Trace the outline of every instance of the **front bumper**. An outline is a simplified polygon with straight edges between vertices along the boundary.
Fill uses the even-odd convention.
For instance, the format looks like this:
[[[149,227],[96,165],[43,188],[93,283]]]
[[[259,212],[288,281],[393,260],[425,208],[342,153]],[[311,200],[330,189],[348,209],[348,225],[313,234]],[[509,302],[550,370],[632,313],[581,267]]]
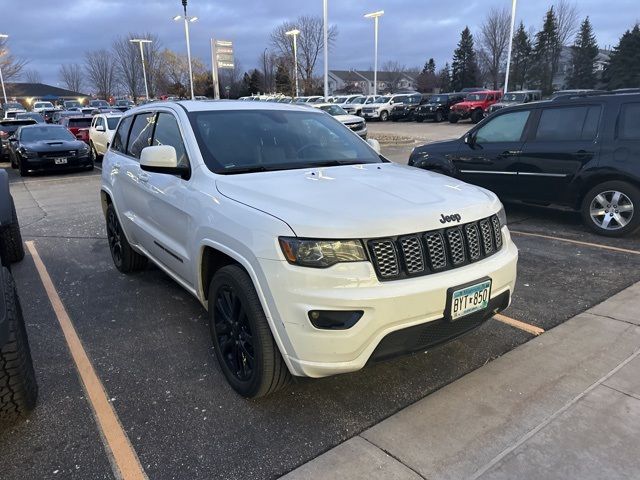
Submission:
[[[390,118],[393,120],[400,120],[409,118],[412,116],[413,112],[409,110],[403,110],[399,111],[392,111],[390,114]]]
[[[366,119],[371,119],[380,118],[380,116],[381,112],[377,110],[372,112],[365,112],[363,109],[362,113],[362,117]]]
[[[75,169],[93,166],[93,161],[88,154],[83,156],[67,157],[67,164],[56,164],[54,158],[47,158],[43,157],[31,158],[20,157],[20,163],[28,172],[43,171],[51,171]]]
[[[282,326],[283,353],[293,374],[298,376],[321,377],[360,370],[371,359],[389,356],[373,354],[379,346],[390,341],[385,339],[394,332],[417,326],[426,326],[431,322],[443,322],[448,289],[487,277],[492,279],[491,298],[499,311],[507,307],[515,286],[518,252],[510,237],[508,229],[503,227],[504,245],[500,252],[479,262],[456,269],[421,277],[385,282],[379,281],[371,263],[365,262],[340,264],[328,269],[320,270],[293,266],[284,261],[260,260],[265,279],[270,279],[267,286],[270,314],[275,323]],[[314,328],[307,316],[310,310],[361,310],[365,313],[354,326],[346,330],[325,330]],[[393,346],[394,353],[413,351],[416,346],[410,343]],[[488,310],[480,321],[496,313]],[[460,332],[447,340],[465,332]]]

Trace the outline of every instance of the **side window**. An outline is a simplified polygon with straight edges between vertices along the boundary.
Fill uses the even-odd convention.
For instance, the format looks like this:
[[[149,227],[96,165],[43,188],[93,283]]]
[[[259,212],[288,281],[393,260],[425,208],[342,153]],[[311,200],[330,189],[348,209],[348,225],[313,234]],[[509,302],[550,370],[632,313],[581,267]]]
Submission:
[[[136,115],[131,128],[127,149],[127,154],[139,160],[142,149],[151,145],[151,139],[154,122],[155,113],[145,113]]]
[[[640,122],[637,121],[640,117],[640,103],[629,103],[622,105],[618,123],[618,138],[622,140],[640,140]]]
[[[156,121],[156,125],[152,145],[156,146],[165,145],[169,145],[174,147],[176,151],[179,166],[188,166],[189,163],[185,148],[176,119],[172,114],[166,113],[159,113]]]
[[[114,135],[113,140],[111,145],[111,149],[117,151],[121,153],[126,153],[127,140],[133,117],[130,116],[123,119]]]
[[[100,126],[104,126],[104,125],[102,117],[97,117],[96,122],[96,127]]]
[[[509,142],[517,142],[521,140],[524,129],[531,112],[528,110],[503,114],[495,117],[478,130],[476,134],[476,142],[480,144],[488,143]]]
[[[587,141],[594,140],[597,134],[601,108],[600,106],[578,106],[574,107],[549,108],[542,111],[535,139],[538,141],[578,141],[582,140]]]

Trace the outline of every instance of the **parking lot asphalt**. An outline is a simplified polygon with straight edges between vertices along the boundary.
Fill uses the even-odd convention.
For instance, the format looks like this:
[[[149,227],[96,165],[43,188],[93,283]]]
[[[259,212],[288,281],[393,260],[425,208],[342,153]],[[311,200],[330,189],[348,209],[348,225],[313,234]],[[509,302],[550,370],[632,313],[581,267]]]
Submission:
[[[360,372],[318,380],[299,380],[283,391],[260,401],[241,400],[226,384],[211,349],[206,315],[199,303],[154,266],[134,276],[122,276],[111,263],[99,200],[100,170],[91,173],[37,176],[20,179],[13,170],[9,173],[25,240],[32,240],[148,478],[196,479],[201,478],[249,479],[276,478],[530,339],[534,335],[492,319],[467,336],[432,351],[368,366]],[[43,478],[113,478],[110,458],[103,447],[103,440],[53,310],[30,254],[13,267],[29,334],[40,391],[39,405],[28,421],[0,432],[0,469],[4,479]],[[520,252],[518,286],[511,306],[504,315],[547,330],[640,280],[640,237],[608,240],[586,232],[577,214],[533,207],[507,205],[510,227]],[[629,251],[610,250],[603,245]]]

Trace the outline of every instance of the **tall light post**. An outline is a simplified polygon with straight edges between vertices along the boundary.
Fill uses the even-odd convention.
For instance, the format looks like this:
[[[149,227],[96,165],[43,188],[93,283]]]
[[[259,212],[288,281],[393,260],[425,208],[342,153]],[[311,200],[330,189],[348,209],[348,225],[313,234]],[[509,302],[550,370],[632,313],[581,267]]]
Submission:
[[[297,47],[297,36],[301,33],[299,29],[296,29],[285,32],[285,35],[293,37],[293,43],[294,63],[295,85],[295,96],[298,97],[299,95],[299,89],[298,70]]]
[[[5,86],[2,74],[1,63],[0,66],[0,83],[2,87],[2,91],[5,105],[7,102],[7,97],[6,93]],[[0,34],[0,39],[7,39],[9,35],[4,34]]]
[[[130,39],[130,43],[139,43],[142,64],[145,89],[146,99],[149,100],[149,93],[147,79],[146,69],[144,55],[143,44],[148,44],[152,43],[152,40],[146,39]]]
[[[504,89],[504,94],[506,94],[508,90],[509,83],[510,69],[512,52],[513,44],[514,31],[516,12],[517,4],[517,0],[512,0],[512,9],[511,18],[510,33],[508,51],[507,57],[506,74]]]
[[[378,63],[378,43],[379,21],[380,17],[384,16],[384,11],[377,11],[364,15],[364,17],[369,19],[374,18],[374,86],[373,95],[376,96],[377,94],[377,85]]]
[[[188,66],[189,71],[190,85],[191,99],[195,100],[192,67],[190,44],[189,24],[197,21],[198,17],[194,16],[192,17],[187,15],[187,6],[188,0],[182,0],[182,3],[184,11],[184,15],[178,15],[174,17],[174,21],[184,20],[185,34],[187,48]]]
[[[324,98],[325,102],[328,101],[329,92],[328,79],[328,49],[329,45],[328,36],[328,0],[323,0],[323,25],[324,47]]]

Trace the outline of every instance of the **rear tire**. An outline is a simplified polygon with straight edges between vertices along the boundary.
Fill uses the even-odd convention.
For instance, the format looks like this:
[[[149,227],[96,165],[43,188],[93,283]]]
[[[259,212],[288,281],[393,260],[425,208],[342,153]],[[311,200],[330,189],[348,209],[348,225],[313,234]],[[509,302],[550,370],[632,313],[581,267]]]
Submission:
[[[291,376],[273,337],[253,283],[245,270],[238,265],[229,265],[220,269],[214,276],[209,287],[209,308],[210,330],[215,353],[220,367],[228,382],[239,395],[248,398],[262,397],[278,391],[289,383]]]
[[[14,282],[7,269],[3,268],[1,279],[0,294],[4,295],[6,314],[9,330],[9,341],[4,345],[0,346],[0,423],[7,422],[12,422],[27,415],[36,405],[38,390],[25,326]]]
[[[439,110],[437,110],[435,116],[435,122],[437,123],[441,123],[443,120],[443,113]]]
[[[121,226],[113,204],[109,204],[107,208],[106,219],[107,236],[110,250],[114,264],[120,272],[127,274],[142,270],[146,267],[148,261],[146,257],[138,253],[131,247]]]
[[[590,190],[583,198],[581,206],[581,212],[584,224],[597,234],[610,237],[622,237],[632,234],[640,229],[640,189],[626,182],[620,181],[608,181],[598,185]]]
[[[455,124],[458,123],[459,119],[460,119],[458,115],[453,113],[450,113],[449,116],[449,121],[451,124]]]
[[[12,219],[11,223],[0,228],[0,257],[3,265],[7,266],[13,263],[21,261],[25,255],[18,219],[13,198],[10,196]]]

